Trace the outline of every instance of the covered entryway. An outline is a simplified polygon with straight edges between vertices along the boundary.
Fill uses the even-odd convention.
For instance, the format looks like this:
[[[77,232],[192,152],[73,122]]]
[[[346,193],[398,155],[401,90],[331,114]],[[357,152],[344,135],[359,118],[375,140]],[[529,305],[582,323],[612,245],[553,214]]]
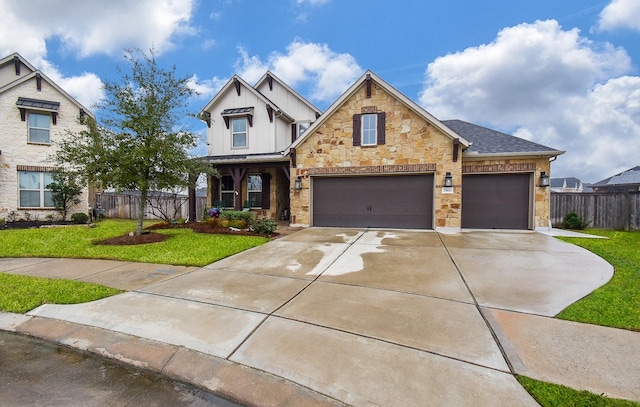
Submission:
[[[462,227],[478,229],[530,229],[530,212],[531,174],[527,173],[519,174],[490,174],[464,175],[462,179]]]
[[[433,174],[418,174],[416,175],[388,176],[373,176],[313,177],[312,182],[312,200],[313,226],[344,227],[429,229],[433,229]]]

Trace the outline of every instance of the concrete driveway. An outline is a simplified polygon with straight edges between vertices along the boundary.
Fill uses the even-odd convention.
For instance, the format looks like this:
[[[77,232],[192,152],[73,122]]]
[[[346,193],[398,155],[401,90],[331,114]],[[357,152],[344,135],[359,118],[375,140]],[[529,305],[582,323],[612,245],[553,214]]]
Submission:
[[[626,398],[640,399],[640,368],[626,365],[630,357],[640,357],[640,334],[548,319],[610,279],[613,268],[600,258],[580,248],[537,233],[475,232],[447,235],[426,231],[363,230],[310,228],[199,269],[166,270],[160,281],[132,287],[135,291],[91,303],[76,305],[43,305],[24,318],[10,324],[17,331],[38,331],[31,325],[46,318],[93,327],[175,346],[177,353],[158,363],[163,373],[188,380],[242,402],[269,405],[262,397],[238,390],[238,381],[221,379],[202,365],[203,360],[228,363],[299,385],[318,394],[323,403],[357,405],[537,405],[513,377],[514,373]],[[590,346],[600,350],[603,339],[615,344],[625,340],[625,348],[608,347],[608,354],[583,360]],[[210,357],[179,356],[182,348]],[[98,271],[82,278],[105,281]],[[550,340],[562,329],[562,341]],[[87,340],[67,337],[66,344]],[[598,366],[604,357],[608,366]]]

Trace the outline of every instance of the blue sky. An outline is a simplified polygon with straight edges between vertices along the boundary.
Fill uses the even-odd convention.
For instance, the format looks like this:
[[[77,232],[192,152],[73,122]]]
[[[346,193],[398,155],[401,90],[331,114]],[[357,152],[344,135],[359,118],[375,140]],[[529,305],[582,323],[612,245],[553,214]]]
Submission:
[[[392,1],[320,0],[92,0],[0,0],[0,55],[19,53],[89,107],[101,98],[101,79],[117,80],[116,66],[125,67],[122,57],[124,48],[158,49],[160,65],[175,65],[180,73],[189,76],[201,95],[190,102],[196,113],[235,72],[252,84],[269,68],[318,107],[324,110],[368,68],[440,119],[463,119],[566,151],[552,166],[552,177],[578,177],[592,183],[640,163],[636,157],[640,147],[640,0],[506,0]],[[205,123],[187,121],[192,131],[205,135]]]

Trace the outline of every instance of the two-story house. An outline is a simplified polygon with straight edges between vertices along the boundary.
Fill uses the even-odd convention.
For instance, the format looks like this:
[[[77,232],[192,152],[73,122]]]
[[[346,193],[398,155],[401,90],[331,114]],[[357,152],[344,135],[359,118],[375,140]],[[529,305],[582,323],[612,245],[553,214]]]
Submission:
[[[259,208],[261,216],[276,218],[284,208],[290,208],[290,225],[302,226],[433,229],[446,232],[455,232],[461,229],[549,229],[549,219],[551,162],[561,151],[474,124],[458,120],[440,121],[372,72],[368,70],[322,114],[269,72],[252,89],[240,77],[233,77],[200,115],[209,125],[209,161],[223,173],[220,183],[213,177],[210,184],[211,203],[220,202],[224,207]],[[292,109],[291,100],[299,110]]]
[[[21,218],[30,217],[43,220],[47,216],[55,213],[51,192],[47,187],[52,182],[51,171],[55,168],[49,159],[55,152],[57,141],[62,139],[68,131],[79,132],[87,128],[79,123],[79,117],[85,115],[93,117],[92,113],[46,76],[18,54],[15,53],[0,60],[0,218],[14,217]],[[82,203],[72,208],[72,212],[88,212],[88,194],[86,189],[80,197]]]
[[[211,177],[208,182],[209,198],[207,204],[226,208],[255,210],[260,216],[278,219],[288,219],[290,206],[289,186],[290,180],[290,158],[286,150],[320,115],[320,110],[300,95],[272,73],[268,71],[253,87],[238,76],[233,76],[201,111],[200,117],[207,125],[208,161],[220,172],[221,178]]]

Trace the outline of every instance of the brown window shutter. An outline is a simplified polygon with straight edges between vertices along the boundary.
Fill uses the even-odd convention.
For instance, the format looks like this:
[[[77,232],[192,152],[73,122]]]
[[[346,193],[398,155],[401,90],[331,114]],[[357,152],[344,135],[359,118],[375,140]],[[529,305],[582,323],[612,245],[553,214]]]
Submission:
[[[292,148],[291,147],[290,153],[291,163],[291,167],[294,168],[297,166],[296,157],[296,149]]]
[[[270,209],[270,181],[271,175],[268,173],[263,173],[261,174],[262,186],[262,209]]]
[[[293,124],[291,124],[291,140],[292,144],[296,139],[297,135],[297,127],[295,123]]]
[[[353,146],[361,146],[361,114],[356,114],[354,115],[353,116]]]
[[[379,112],[377,115],[377,145],[381,145],[385,144],[385,139],[386,135],[385,132],[386,116],[385,112]]]

